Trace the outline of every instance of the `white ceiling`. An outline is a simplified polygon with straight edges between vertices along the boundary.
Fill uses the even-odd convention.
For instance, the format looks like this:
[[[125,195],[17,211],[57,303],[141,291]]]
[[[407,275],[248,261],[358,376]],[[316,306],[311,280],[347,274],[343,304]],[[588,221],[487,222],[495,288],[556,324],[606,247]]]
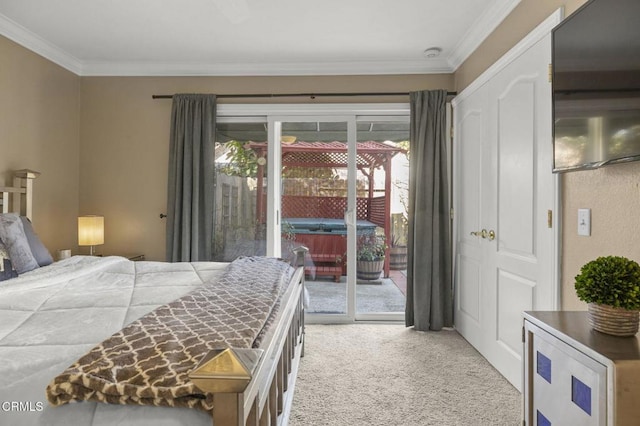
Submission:
[[[28,48],[79,75],[307,75],[452,73],[509,13],[522,0],[52,0],[0,0],[0,34]],[[428,59],[423,54],[424,50],[435,45],[443,52],[438,58]]]

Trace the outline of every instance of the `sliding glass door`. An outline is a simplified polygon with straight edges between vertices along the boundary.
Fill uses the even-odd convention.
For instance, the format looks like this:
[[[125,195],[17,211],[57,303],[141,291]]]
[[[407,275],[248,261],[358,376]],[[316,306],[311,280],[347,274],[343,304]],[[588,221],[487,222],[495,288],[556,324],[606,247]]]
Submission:
[[[219,110],[218,138],[221,151],[226,151],[219,168],[234,176],[235,186],[227,184],[229,176],[220,176],[217,181],[219,221],[216,238],[222,242],[221,261],[238,254],[264,254],[288,258],[292,248],[302,244],[309,248],[305,266],[309,305],[307,310],[309,322],[352,322],[358,320],[400,320],[404,318],[404,282],[406,263],[406,248],[402,255],[406,226],[405,193],[408,183],[408,107],[404,105],[376,105],[352,106],[351,111],[345,105],[301,106],[284,105],[265,108],[266,116],[255,115],[257,105],[248,106],[245,115],[237,113],[243,108],[234,105],[225,115],[225,107]],[[230,238],[224,234],[233,234],[243,238]],[[333,108],[341,114],[328,114]],[[243,187],[249,188],[242,196]]]

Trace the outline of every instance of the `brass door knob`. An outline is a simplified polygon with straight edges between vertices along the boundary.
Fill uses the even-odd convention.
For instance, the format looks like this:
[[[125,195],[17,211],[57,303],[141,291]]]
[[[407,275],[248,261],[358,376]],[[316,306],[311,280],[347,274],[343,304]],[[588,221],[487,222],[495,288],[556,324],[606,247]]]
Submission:
[[[470,235],[478,237],[487,238],[488,232],[486,229],[482,229],[481,231],[474,231],[470,232]]]
[[[495,239],[496,235],[495,231],[491,230],[487,231],[486,229],[483,229],[479,231],[474,231],[470,232],[470,235],[478,237],[481,237],[485,239],[489,239],[491,241]]]

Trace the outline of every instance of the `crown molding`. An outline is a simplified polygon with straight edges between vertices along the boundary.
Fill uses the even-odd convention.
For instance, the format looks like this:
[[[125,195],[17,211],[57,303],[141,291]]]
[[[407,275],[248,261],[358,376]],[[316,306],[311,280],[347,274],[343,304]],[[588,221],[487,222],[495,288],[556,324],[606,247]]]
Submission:
[[[73,56],[23,27],[0,13],[0,34],[5,37],[62,67],[78,75],[81,75],[82,65],[82,61]]]
[[[492,4],[469,29],[454,48],[451,54],[448,58],[449,65],[453,73],[464,62],[513,10],[522,0],[495,0]]]

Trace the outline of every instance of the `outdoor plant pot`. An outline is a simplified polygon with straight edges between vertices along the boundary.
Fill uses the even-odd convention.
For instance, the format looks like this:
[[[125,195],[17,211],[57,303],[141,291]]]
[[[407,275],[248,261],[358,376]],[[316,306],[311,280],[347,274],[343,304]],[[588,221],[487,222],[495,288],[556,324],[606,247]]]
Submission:
[[[616,336],[633,336],[638,332],[640,316],[638,311],[621,308],[612,307],[612,306],[594,303],[588,303],[588,320],[591,327],[600,332]]]
[[[379,278],[384,266],[384,257],[383,259],[370,261],[364,260],[357,260],[357,269],[356,274],[358,279],[367,280],[375,280]]]
[[[407,267],[407,247],[400,246],[396,247],[390,247],[390,270],[405,270]]]

